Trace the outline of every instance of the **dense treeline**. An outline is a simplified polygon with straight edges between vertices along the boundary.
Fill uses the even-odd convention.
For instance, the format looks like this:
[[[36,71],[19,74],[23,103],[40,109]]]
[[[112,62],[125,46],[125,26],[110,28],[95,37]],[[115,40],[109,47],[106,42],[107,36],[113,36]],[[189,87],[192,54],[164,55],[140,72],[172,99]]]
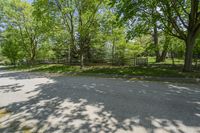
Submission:
[[[82,68],[85,64],[96,63],[109,63],[113,65],[126,65],[131,64],[131,59],[138,57],[156,56],[156,62],[161,62],[165,61],[166,57],[179,58],[185,59],[184,67],[184,71],[192,71],[192,65],[193,57],[198,58],[200,51],[200,1],[192,0],[183,1],[179,0],[175,1],[169,0],[153,0],[149,1],[145,0],[138,1],[128,0],[79,0],[36,0],[29,2],[18,0],[0,0],[0,32],[1,54],[9,59],[12,64],[21,64],[26,63],[30,65],[47,60],[53,62],[60,62],[68,64],[79,64]]]

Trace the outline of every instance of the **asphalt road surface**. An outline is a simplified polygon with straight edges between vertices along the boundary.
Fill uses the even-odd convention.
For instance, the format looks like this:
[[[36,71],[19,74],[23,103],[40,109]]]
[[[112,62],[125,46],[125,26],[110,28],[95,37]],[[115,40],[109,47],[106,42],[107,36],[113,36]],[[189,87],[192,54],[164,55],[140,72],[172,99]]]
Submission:
[[[144,133],[200,133],[200,85],[196,84],[180,84],[161,82],[152,82],[133,80],[106,78],[93,77],[75,76],[55,76],[39,73],[18,72],[10,71],[6,71],[1,68],[0,71],[0,111],[4,113],[0,113],[0,132],[3,133],[27,132],[32,133],[64,133],[68,132],[77,133]]]

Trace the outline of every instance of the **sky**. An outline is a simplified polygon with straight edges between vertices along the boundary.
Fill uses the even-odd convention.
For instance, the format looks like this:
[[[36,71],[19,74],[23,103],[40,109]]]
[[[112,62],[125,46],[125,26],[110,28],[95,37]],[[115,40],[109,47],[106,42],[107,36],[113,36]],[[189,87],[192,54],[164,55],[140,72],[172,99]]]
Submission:
[[[34,1],[32,0],[26,0],[27,2],[32,3]]]

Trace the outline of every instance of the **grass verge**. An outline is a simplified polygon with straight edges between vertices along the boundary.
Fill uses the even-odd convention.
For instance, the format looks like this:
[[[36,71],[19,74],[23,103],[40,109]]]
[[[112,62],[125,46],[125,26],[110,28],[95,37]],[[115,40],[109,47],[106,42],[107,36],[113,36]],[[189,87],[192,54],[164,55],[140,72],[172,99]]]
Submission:
[[[161,77],[167,77],[194,78],[200,78],[200,71],[198,71],[187,73],[183,73],[181,70],[183,69],[179,66],[163,65],[154,65],[139,67],[123,67],[103,66],[95,66],[85,67],[84,69],[80,69],[80,67],[78,66],[70,66],[54,64],[50,64],[52,65],[36,65],[31,67],[27,66],[11,67],[6,68],[9,70],[27,71],[32,72],[39,72],[58,73],[77,73],[82,75],[87,74],[93,74],[93,75],[98,74],[117,75],[121,75],[138,76],[142,76]]]

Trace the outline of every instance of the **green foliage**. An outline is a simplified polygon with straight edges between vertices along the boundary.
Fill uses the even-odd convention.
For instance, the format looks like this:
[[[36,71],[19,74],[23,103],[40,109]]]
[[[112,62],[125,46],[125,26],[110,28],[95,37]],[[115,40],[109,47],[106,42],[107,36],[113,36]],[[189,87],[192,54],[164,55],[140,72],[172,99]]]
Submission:
[[[10,62],[17,62],[14,60],[19,60],[17,55],[20,53],[28,62],[32,64],[34,61],[36,57],[39,43],[41,43],[46,39],[44,35],[43,34],[48,31],[43,27],[42,22],[37,19],[33,16],[33,6],[26,2],[24,2],[20,0],[11,0],[13,1],[8,1],[8,2],[3,10],[4,16],[4,22],[5,28],[4,32],[6,32],[4,38],[4,46],[5,44],[3,51],[8,51],[3,53],[12,61]],[[15,38],[11,37],[10,38],[11,33]],[[11,59],[11,56],[14,56],[13,59]],[[11,47],[12,51],[8,48]],[[10,27],[13,30],[9,30]],[[5,36],[8,35],[10,35],[9,36]],[[11,53],[13,54],[8,54]]]
[[[1,44],[2,49],[1,52],[2,50],[2,55],[3,55],[8,58],[11,62],[11,64],[12,64],[16,65],[17,61],[18,61],[23,58],[23,52],[21,50],[20,46],[20,42],[18,40],[19,37],[16,30],[11,28],[10,28],[6,30],[3,35],[6,39],[2,41],[2,46]]]
[[[105,63],[115,65],[129,65],[133,57],[154,56],[164,59],[172,55],[183,60],[187,45],[184,45],[187,41],[186,31],[189,31],[184,25],[180,18],[183,18],[184,22],[188,23],[189,19],[185,12],[190,12],[191,4],[187,2],[185,3],[178,3],[166,0],[167,1],[161,0],[162,1],[154,0],[150,1],[144,0],[91,0],[34,0],[33,3],[29,3],[23,0],[8,0],[6,1],[0,0],[0,41],[2,49],[1,54],[9,59],[13,64],[25,61],[31,65],[38,61],[47,60],[54,62],[62,61],[62,63],[79,63],[82,67],[85,63],[89,64],[98,63]],[[194,50],[194,54],[199,53],[199,39],[197,39],[197,44]],[[185,6],[185,11],[181,8],[180,4]],[[185,38],[182,37],[181,32],[185,35]],[[172,23],[171,19],[175,20]],[[175,19],[176,16],[180,17]]]
[[[127,58],[131,58],[135,57],[142,56],[142,52],[143,54],[145,49],[144,48],[144,46],[143,48],[141,44],[133,43],[128,43],[127,45],[126,52],[126,56]]]
[[[55,55],[55,53],[52,49],[51,45],[48,44],[50,43],[45,42],[40,45],[42,46],[39,46],[37,55],[37,59],[40,60],[51,60],[56,58]]]

